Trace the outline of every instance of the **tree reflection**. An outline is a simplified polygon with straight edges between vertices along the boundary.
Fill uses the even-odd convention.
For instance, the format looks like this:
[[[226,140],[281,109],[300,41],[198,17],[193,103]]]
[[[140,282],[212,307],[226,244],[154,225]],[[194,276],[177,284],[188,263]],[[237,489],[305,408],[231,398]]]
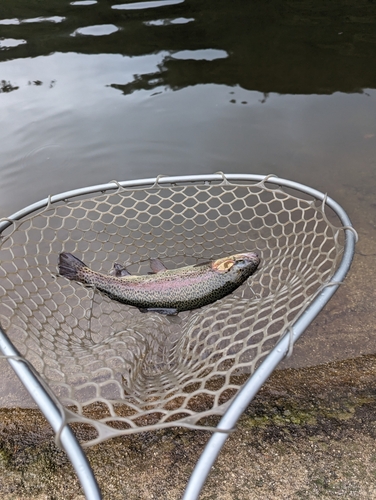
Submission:
[[[59,0],[41,3],[34,0],[3,0],[1,16],[2,36],[26,39],[28,43],[0,53],[0,60],[48,55],[54,52],[93,54],[121,54],[129,57],[163,53],[168,53],[156,73],[135,74],[133,82],[113,82],[111,86],[125,94],[141,90],[152,91],[160,87],[176,90],[189,86],[208,83],[242,87],[247,90],[258,90],[266,96],[270,93],[329,94],[337,91],[356,92],[361,88],[376,88],[376,66],[374,62],[376,11],[376,4],[349,0],[346,4],[331,2],[305,0],[286,2],[254,2],[215,0],[188,0],[177,4],[133,10],[116,10],[110,1],[63,3]],[[225,52],[229,57],[214,60],[174,59],[173,54],[179,51],[199,51],[208,49]],[[112,25],[118,30],[103,36],[90,36],[93,27]],[[83,36],[70,36],[81,31]],[[44,22],[52,19],[60,22]],[[9,21],[21,20],[16,24]]]
[[[17,86],[12,85],[9,81],[1,80],[0,83],[0,93],[8,93],[15,90],[19,89],[19,87]]]

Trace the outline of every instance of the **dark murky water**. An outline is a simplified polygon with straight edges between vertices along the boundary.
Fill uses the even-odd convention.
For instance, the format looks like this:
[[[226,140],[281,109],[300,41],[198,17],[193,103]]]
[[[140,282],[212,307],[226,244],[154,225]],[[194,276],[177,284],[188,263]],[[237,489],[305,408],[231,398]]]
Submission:
[[[365,178],[375,170],[376,146],[376,9],[371,2],[348,2],[341,6],[307,2],[255,2],[206,0],[166,0],[120,4],[116,0],[48,1],[3,0],[0,13],[0,173],[0,215],[6,215],[49,194],[115,179],[122,180],[165,174],[204,173],[221,170],[229,172],[273,173],[312,185],[338,197],[337,188],[347,183],[363,183],[355,172],[360,168],[367,171]]]
[[[5,216],[50,194],[116,179],[123,180],[169,174],[228,172],[274,174],[302,182],[327,192],[346,208],[361,236],[360,251],[362,256],[373,256],[376,237],[376,63],[376,4],[366,0],[341,2],[283,1],[163,0],[126,3],[114,0],[49,0],[2,0],[0,11],[0,216]],[[360,297],[366,281],[376,274],[368,262],[359,268],[353,296],[356,300],[342,325],[351,324],[351,317],[364,318],[364,304],[375,304],[370,291],[365,299]],[[0,398],[16,405],[10,381],[5,391],[0,387]],[[360,321],[358,328],[369,339],[369,331]],[[372,342],[364,341],[367,352],[375,352]]]

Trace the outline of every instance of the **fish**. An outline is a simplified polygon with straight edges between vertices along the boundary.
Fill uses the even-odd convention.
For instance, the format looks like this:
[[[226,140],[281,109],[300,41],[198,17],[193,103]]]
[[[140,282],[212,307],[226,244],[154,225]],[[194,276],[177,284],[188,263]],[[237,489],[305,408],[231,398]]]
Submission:
[[[58,264],[59,274],[67,279],[93,286],[112,299],[124,304],[136,307],[142,312],[155,312],[169,316],[175,316],[180,312],[197,309],[217,301],[230,294],[245,282],[258,268],[261,260],[256,252],[242,253],[214,260],[170,270],[165,267],[159,259],[151,259],[151,265],[152,273],[145,275],[132,275],[121,264],[115,263],[113,271],[109,276],[92,270],[79,259],[70,253],[62,252],[59,256]]]

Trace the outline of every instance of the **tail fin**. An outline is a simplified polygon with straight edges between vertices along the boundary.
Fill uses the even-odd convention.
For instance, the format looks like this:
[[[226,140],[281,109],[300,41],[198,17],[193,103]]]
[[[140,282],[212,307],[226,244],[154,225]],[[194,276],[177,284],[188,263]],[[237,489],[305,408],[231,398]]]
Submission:
[[[72,254],[63,252],[64,253],[60,253],[59,258],[58,267],[59,265],[59,274],[71,280],[78,280],[78,271],[87,266],[80,260],[73,255]]]

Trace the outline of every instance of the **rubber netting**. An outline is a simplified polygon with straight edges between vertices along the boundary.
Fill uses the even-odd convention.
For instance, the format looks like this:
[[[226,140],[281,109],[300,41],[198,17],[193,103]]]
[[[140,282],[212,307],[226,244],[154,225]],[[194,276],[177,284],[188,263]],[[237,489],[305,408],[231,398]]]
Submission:
[[[0,321],[15,346],[34,367],[64,405],[66,420],[91,424],[95,430],[91,444],[116,435],[179,425],[190,427],[214,426],[212,416],[222,414],[246,380],[333,275],[339,262],[343,247],[343,230],[328,216],[325,204],[300,193],[260,183],[243,182],[231,183],[224,178],[222,182],[176,183],[117,189],[54,203],[14,223],[3,232],[0,242]],[[94,270],[109,274],[115,262],[125,264],[131,273],[148,273],[150,258],[159,257],[169,269],[247,251],[258,251],[262,260],[258,271],[238,290],[221,300],[204,308],[179,314],[179,322],[155,313],[142,314],[138,309],[111,300],[96,290],[60,277],[57,272],[58,254],[63,251],[73,253]]]

